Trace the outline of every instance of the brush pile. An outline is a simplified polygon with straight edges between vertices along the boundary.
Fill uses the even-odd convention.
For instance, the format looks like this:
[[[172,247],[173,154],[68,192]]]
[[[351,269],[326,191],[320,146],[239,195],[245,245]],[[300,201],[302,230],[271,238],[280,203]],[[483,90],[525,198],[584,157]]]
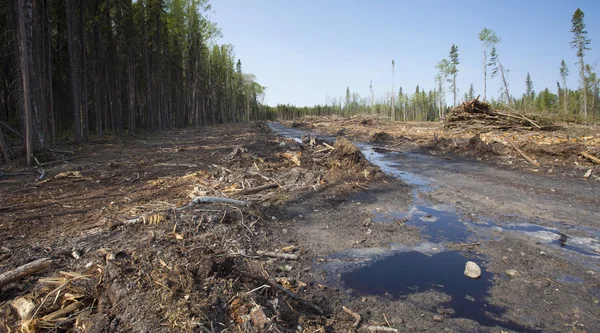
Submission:
[[[495,130],[554,130],[558,128],[543,121],[534,116],[526,116],[515,112],[509,113],[503,112],[496,110],[492,110],[490,104],[482,101],[478,97],[472,100],[464,102],[450,111],[445,121],[447,128],[454,129],[468,129],[480,132],[485,132]]]

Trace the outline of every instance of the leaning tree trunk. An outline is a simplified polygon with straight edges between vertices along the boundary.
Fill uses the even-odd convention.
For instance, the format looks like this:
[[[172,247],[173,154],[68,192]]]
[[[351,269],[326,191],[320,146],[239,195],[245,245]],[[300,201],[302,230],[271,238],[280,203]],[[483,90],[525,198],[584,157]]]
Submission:
[[[25,18],[26,12],[31,10],[31,0],[17,0],[18,32],[20,55],[20,60],[23,94],[23,104],[25,123],[25,132],[26,154],[27,164],[32,165],[32,156],[34,152],[33,130],[32,107],[30,79],[30,71],[28,57],[28,47],[27,47]]]

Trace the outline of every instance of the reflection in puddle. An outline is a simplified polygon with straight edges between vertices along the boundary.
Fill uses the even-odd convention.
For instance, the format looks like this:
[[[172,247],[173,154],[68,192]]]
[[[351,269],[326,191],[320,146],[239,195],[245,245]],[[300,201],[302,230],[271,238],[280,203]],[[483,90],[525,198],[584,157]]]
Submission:
[[[430,255],[413,251],[393,255],[367,266],[342,274],[341,278],[347,288],[351,288],[357,296],[370,295],[390,296],[396,298],[433,289],[451,296],[451,300],[441,305],[445,308],[452,309],[452,317],[468,318],[476,321],[484,326],[499,326],[519,331],[527,331],[527,329],[510,322],[503,322],[496,319],[491,315],[499,316],[503,314],[504,309],[487,303],[488,291],[493,284],[492,274],[488,273],[482,267],[482,275],[480,279],[473,280],[463,275],[465,264],[468,260],[475,261],[481,266],[481,260],[477,258],[467,258],[455,251],[445,252]]]

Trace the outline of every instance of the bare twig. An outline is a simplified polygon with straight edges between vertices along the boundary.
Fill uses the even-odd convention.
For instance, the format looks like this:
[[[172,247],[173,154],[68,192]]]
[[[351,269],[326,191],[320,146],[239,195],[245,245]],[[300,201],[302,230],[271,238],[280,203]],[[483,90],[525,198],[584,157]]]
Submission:
[[[368,326],[365,328],[372,332],[399,332],[399,330],[398,329],[382,326]]]
[[[344,306],[343,307],[343,311],[352,316],[353,318],[354,316],[355,321],[352,326],[356,329],[359,325],[361,321],[361,317],[359,314]]]

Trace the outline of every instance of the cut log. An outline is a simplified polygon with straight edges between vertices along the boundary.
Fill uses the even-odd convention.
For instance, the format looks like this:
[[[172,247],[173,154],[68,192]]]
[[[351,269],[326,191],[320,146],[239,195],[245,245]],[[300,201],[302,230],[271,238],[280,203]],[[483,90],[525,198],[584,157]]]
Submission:
[[[52,264],[52,260],[48,258],[44,258],[26,264],[19,267],[13,270],[0,274],[0,287],[16,281],[22,278],[35,274],[44,270]]]
[[[247,206],[250,204],[246,201],[242,201],[233,199],[219,197],[203,196],[197,196],[188,204],[181,207],[177,208],[177,210],[181,210],[192,207],[199,204],[204,203],[221,203],[234,205],[239,206]]]
[[[288,253],[267,252],[263,251],[257,251],[256,254],[262,256],[290,260],[298,260],[299,258],[297,255]]]
[[[588,153],[584,151],[579,154],[586,158],[596,163],[596,164],[600,164],[600,158],[594,156],[589,153]]]

